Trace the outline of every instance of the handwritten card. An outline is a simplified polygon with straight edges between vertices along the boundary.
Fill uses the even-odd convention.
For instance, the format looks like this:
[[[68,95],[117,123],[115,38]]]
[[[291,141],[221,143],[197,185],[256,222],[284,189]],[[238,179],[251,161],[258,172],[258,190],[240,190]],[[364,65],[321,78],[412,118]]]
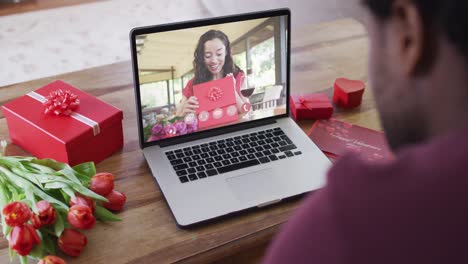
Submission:
[[[369,161],[386,160],[392,158],[392,154],[387,144],[384,133],[334,119],[327,120],[316,121],[309,132],[309,136],[325,154],[327,154],[330,158],[335,159],[348,152],[355,152],[360,153],[361,157]]]

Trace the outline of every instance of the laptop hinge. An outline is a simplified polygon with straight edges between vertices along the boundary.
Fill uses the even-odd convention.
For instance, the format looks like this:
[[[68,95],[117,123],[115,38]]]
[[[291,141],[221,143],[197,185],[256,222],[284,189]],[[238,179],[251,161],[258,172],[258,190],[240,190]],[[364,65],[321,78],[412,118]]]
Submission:
[[[188,139],[187,137],[175,138],[162,142],[159,145],[161,148],[188,142],[201,139],[212,137],[243,130],[252,128],[276,123],[276,119],[268,119],[266,120],[259,120],[255,122],[242,124],[242,125],[230,127],[225,127],[220,130],[209,131],[205,131],[200,133],[192,134]]]
[[[260,207],[265,207],[270,205],[278,203],[282,201],[282,199],[277,199],[267,202],[257,205],[257,207],[262,208]]]

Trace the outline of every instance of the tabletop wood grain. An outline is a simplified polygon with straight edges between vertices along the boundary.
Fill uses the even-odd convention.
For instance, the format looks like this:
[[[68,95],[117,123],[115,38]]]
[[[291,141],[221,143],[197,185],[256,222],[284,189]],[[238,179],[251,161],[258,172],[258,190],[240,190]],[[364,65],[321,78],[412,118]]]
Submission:
[[[130,61],[13,85],[0,88],[0,105],[57,79],[63,80],[123,110],[124,114],[124,134],[125,142],[123,150],[97,165],[98,171],[108,171],[116,174],[116,189],[125,192],[128,198],[124,211],[120,213],[123,222],[108,224],[98,223],[95,228],[84,233],[88,236],[88,246],[79,258],[66,258],[69,263],[204,263],[208,262],[231,263],[253,263],[259,260],[265,248],[292,212],[300,204],[300,199],[249,212],[186,231],[177,227],[164,199],[149,170],[138,144],[137,125],[134,100],[131,66]],[[346,19],[316,25],[304,26],[292,32],[291,79],[292,93],[299,94],[318,92],[326,92],[331,98],[333,82],[337,77],[345,77],[367,81],[367,36],[364,27],[354,20]],[[371,92],[368,86],[361,107],[351,111],[345,111],[337,108],[334,117],[346,121],[374,129],[381,129]],[[8,243],[0,237],[0,263],[8,263]],[[0,112],[0,138],[8,138],[7,124],[4,116]],[[11,144],[7,150],[9,155],[28,155],[24,151]],[[305,132],[309,129],[313,121],[299,123]]]

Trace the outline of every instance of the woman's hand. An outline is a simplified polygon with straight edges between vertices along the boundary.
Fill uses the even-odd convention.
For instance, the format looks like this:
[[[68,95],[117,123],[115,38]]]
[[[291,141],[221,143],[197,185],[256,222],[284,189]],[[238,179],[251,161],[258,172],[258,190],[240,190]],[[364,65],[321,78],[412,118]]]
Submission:
[[[185,103],[183,109],[182,114],[185,115],[189,113],[196,113],[196,111],[199,107],[199,103],[197,97],[193,96],[191,96]]]
[[[199,108],[199,103],[197,97],[193,96],[192,96],[189,98],[188,99],[184,96],[181,101],[180,106],[182,106],[178,109],[177,114],[177,116],[185,116],[190,113],[194,113],[195,114],[197,109]]]

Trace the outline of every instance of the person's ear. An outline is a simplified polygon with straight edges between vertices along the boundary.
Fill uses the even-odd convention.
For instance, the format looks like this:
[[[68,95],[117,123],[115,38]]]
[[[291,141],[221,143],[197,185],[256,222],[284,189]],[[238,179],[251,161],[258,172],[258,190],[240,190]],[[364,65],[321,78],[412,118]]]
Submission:
[[[425,70],[428,62],[426,56],[430,44],[426,35],[423,18],[420,12],[411,0],[393,0],[392,13],[390,21],[390,39],[393,51],[391,56],[396,56],[401,65],[399,65],[400,69],[407,75],[416,75]]]

